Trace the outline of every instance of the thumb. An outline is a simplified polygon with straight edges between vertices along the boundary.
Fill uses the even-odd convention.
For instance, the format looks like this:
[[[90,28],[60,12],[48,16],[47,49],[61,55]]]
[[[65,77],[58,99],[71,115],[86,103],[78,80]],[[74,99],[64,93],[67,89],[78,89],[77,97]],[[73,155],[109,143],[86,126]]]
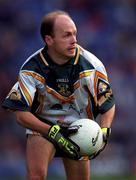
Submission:
[[[70,126],[68,127],[68,131],[69,135],[74,134],[78,132],[79,126],[75,125],[76,126]]]

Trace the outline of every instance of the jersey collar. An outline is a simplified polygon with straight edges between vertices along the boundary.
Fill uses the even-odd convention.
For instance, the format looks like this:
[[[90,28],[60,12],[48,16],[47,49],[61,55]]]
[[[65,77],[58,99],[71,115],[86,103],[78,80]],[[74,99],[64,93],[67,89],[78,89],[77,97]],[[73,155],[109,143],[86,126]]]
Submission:
[[[62,65],[59,65],[54,62],[53,61],[47,52],[47,46],[45,46],[40,52],[40,56],[45,65],[48,66],[53,65],[60,66]],[[77,44],[76,53],[76,54],[74,58],[72,58],[65,64],[64,65],[68,64],[75,65],[77,64],[79,58],[80,52],[80,48]]]

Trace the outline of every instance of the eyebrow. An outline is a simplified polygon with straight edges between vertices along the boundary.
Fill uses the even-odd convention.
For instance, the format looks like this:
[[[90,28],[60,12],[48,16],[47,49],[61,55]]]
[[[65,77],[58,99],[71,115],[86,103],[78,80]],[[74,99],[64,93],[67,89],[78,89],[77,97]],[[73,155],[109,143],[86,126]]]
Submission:
[[[67,33],[77,33],[77,30],[71,31],[66,30],[65,32],[65,30],[62,32]]]

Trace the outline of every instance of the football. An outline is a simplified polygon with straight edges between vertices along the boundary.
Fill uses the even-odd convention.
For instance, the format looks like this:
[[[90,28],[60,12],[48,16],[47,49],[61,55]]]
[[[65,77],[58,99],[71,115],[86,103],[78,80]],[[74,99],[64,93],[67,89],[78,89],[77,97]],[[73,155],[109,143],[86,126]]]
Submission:
[[[69,138],[77,144],[80,148],[80,152],[82,156],[89,156],[93,155],[96,152],[101,149],[103,141],[103,136],[101,128],[98,123],[93,120],[89,119],[81,119],[72,123],[70,126],[75,126],[75,125],[79,127],[78,132],[70,136]]]

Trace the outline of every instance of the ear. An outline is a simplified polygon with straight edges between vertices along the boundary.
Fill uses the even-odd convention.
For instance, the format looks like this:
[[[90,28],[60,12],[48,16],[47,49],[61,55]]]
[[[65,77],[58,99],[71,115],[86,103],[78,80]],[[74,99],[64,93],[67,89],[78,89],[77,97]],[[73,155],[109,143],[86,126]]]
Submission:
[[[48,46],[52,45],[53,41],[52,37],[50,35],[46,35],[45,38],[45,42],[46,42]]]

